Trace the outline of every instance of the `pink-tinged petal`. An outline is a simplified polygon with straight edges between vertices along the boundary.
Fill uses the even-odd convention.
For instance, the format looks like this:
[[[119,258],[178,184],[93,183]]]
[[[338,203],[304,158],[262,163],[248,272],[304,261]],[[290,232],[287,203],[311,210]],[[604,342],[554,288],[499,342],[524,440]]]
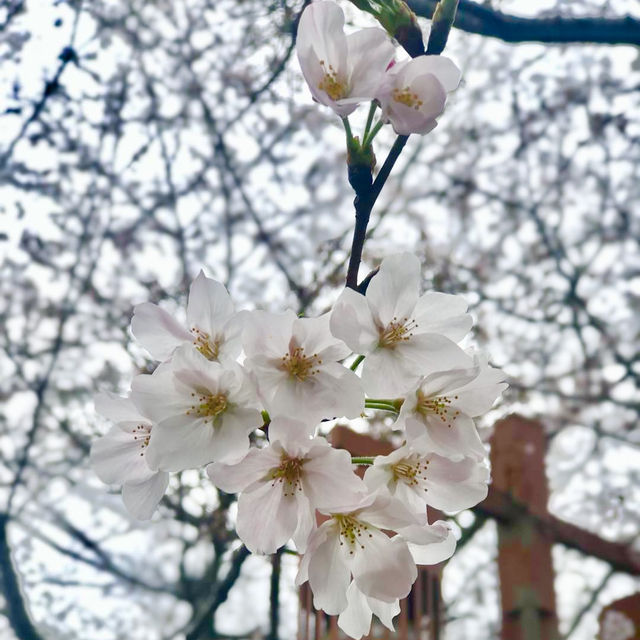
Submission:
[[[213,484],[219,489],[227,493],[239,493],[255,482],[262,479],[274,468],[280,465],[280,454],[272,447],[267,447],[263,449],[252,448],[242,460],[236,464],[213,463],[207,466],[206,471]]]
[[[452,457],[460,457],[467,456],[481,459],[486,456],[486,450],[479,436],[473,420],[465,414],[461,413],[454,418],[450,409],[443,422],[441,417],[429,415],[421,419],[416,415],[407,419],[405,423],[407,438],[415,449],[424,452],[434,452],[440,455]]]
[[[334,449],[329,446],[324,447],[314,446],[309,452],[304,464],[302,480],[304,493],[308,496],[313,506],[318,509],[327,510],[344,507],[348,505],[355,505],[359,502],[366,491],[366,487],[360,478],[354,472],[350,454],[346,451]]]
[[[135,307],[131,325],[132,333],[136,339],[149,353],[155,360],[165,360],[169,358],[177,347],[185,342],[193,342],[193,336],[174,320],[172,316],[158,306],[151,303],[143,303]]]
[[[123,484],[127,482],[142,482],[153,476],[155,472],[148,466],[145,454],[144,437],[146,433],[137,441],[130,430],[125,430],[116,425],[111,428],[107,434],[94,441],[91,448],[90,457],[92,466],[97,476],[104,482],[108,484]]]
[[[243,338],[243,344],[247,357],[262,356],[280,358],[289,352],[289,344],[292,333],[292,327],[297,318],[296,314],[290,310],[280,314],[275,314],[262,311],[254,311],[249,313],[245,320],[245,326]]]
[[[473,507],[485,499],[488,492],[489,471],[485,464],[473,458],[464,458],[458,462],[432,453],[426,474],[427,478],[426,484],[428,489],[424,496],[428,504],[437,509],[450,512],[454,512]]]
[[[407,596],[417,576],[417,570],[413,559],[405,541],[397,537],[391,539],[380,531],[372,529],[368,538],[364,542],[365,549],[360,549],[355,553],[351,567],[357,587],[366,595],[387,602],[392,602],[397,599],[401,599]]]
[[[340,615],[338,619],[338,625],[347,635],[355,640],[359,640],[363,636],[369,633],[371,625],[372,611],[368,604],[368,599],[357,587],[355,582],[351,582],[347,591],[347,607]]]
[[[187,309],[187,320],[190,328],[197,328],[211,335],[217,334],[223,326],[226,321],[234,312],[233,304],[227,291],[223,284],[215,280],[207,278],[201,270],[190,287]]]
[[[419,293],[421,276],[420,271],[420,262],[414,254],[403,253],[387,257],[382,263],[379,271],[372,279],[367,290],[366,298],[373,316],[378,320],[381,326],[385,327],[393,321],[401,322],[412,317]]]
[[[310,356],[317,353],[323,361],[335,361],[344,359],[351,354],[350,348],[341,341],[336,339],[330,332],[330,314],[326,313],[316,318],[299,318],[294,322],[292,332],[293,337],[298,346],[303,347],[306,355]]]
[[[237,533],[247,547],[252,553],[265,554],[273,553],[291,538],[298,524],[298,504],[295,495],[284,495],[282,487],[286,485],[269,481],[257,483],[252,489],[241,494],[238,501]]]
[[[359,354],[365,354],[371,351],[378,343],[380,336],[365,296],[350,289],[345,289],[340,295],[331,314],[330,328],[333,335],[346,343],[350,349]]]
[[[110,392],[104,392],[97,394],[94,398],[94,404],[96,412],[108,419],[116,423],[123,422],[148,422],[148,420],[141,414],[132,400],[128,397],[123,397]]]
[[[404,70],[404,80],[407,84],[411,84],[418,76],[429,74],[435,76],[447,93],[454,91],[458,87],[461,77],[461,71],[449,58],[438,55],[426,55],[415,58],[409,62]]]
[[[442,521],[438,521],[431,525],[406,528],[399,532],[402,537],[407,541],[412,557],[416,564],[425,565],[432,565],[446,560],[452,556],[455,550],[456,544],[455,536],[446,523]]]
[[[395,48],[384,30],[376,28],[365,28],[357,31],[347,36],[348,55],[349,63],[352,67],[350,79],[350,95],[365,100],[373,99],[382,80],[387,67],[394,56]]]
[[[155,473],[148,481],[135,484],[129,483],[124,484],[122,491],[122,498],[124,504],[131,516],[140,520],[146,520],[150,519],[166,491],[169,481],[169,474],[164,472]]]
[[[339,615],[347,606],[346,592],[350,581],[350,571],[344,560],[339,537],[333,523],[329,522],[324,524],[312,534],[309,543],[309,548],[305,557],[309,554],[308,569],[308,579],[314,595],[314,605],[316,609],[321,609],[330,615]],[[322,541],[316,546],[314,542],[314,537],[318,537]]]
[[[466,313],[468,305],[465,299],[460,296],[430,291],[420,297],[415,308],[415,319],[418,325],[420,333],[437,333],[445,336],[455,342],[459,342],[471,329],[473,322],[472,318]]]
[[[381,529],[390,529],[394,530],[426,522],[426,509],[421,515],[411,511],[400,501],[390,496],[378,495],[372,504],[361,509],[359,517],[368,522]]]

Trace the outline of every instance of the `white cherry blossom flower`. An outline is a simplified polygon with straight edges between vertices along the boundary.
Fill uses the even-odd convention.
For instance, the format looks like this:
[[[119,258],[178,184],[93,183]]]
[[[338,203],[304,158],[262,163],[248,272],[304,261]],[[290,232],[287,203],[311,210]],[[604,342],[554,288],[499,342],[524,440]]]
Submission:
[[[260,449],[252,448],[244,459],[235,465],[218,463],[207,466],[207,473],[217,487],[228,493],[241,493],[238,502],[237,531],[240,538],[253,553],[272,554],[292,537],[298,551],[304,552],[308,537],[315,525],[315,510],[339,507],[360,502],[366,490],[364,483],[354,472],[350,456],[347,451],[335,449],[322,437],[309,438],[306,434],[310,429],[303,423],[286,417],[275,417],[269,425],[270,446]]]
[[[476,358],[475,366],[465,369],[454,369],[434,373],[421,379],[404,401],[395,426],[406,429],[407,439],[414,449],[434,452],[444,456],[453,457],[471,456],[480,459],[485,458],[486,452],[472,418],[487,412],[504,389],[508,386],[504,381],[504,374],[499,370],[491,367]]]
[[[345,117],[355,110],[359,102],[372,100],[384,75],[386,69],[394,54],[394,47],[386,33],[378,28],[362,29],[348,36],[344,34],[344,13],[336,3],[325,1],[317,1],[309,5],[302,14],[297,33],[296,48],[301,69],[315,100],[330,107],[341,117]]]
[[[471,367],[474,361],[455,343],[464,337],[471,327],[473,319],[466,313],[467,303],[462,297],[436,292],[429,292],[419,297],[420,281],[420,263],[416,256],[404,253],[386,258],[370,283],[364,296],[350,289],[344,289],[334,307],[330,324],[333,335],[342,340],[355,352],[367,356],[363,363],[362,378],[365,391],[371,396],[388,398],[404,394],[416,383],[420,376],[450,368]]]
[[[424,55],[398,63],[388,69],[376,95],[381,107],[383,120],[391,123],[396,133],[406,135],[413,133],[426,134],[438,125],[436,119],[444,111],[447,93],[456,89],[460,80],[460,71],[450,59],[437,55]]]
[[[307,425],[314,425],[324,418],[342,417],[353,418],[359,416],[364,407],[364,395],[359,378],[352,371],[338,363],[352,352],[329,332],[329,314],[314,318],[299,318],[291,311],[281,314],[273,314],[261,311],[256,311],[248,314],[244,338],[244,347],[247,358],[244,364],[252,373],[257,383],[260,396],[269,414],[298,418],[302,417]]]
[[[242,368],[235,364],[228,368],[208,360],[188,344],[177,349],[171,361],[159,366],[152,375],[141,375],[134,378],[132,386],[132,399],[143,413],[150,416],[154,423],[154,435],[147,452],[150,463],[163,470],[176,471],[198,467],[210,462],[220,461],[233,462],[244,456],[249,447],[248,434],[263,424],[252,383]]]
[[[90,455],[91,463],[98,477],[107,484],[122,485],[122,497],[126,508],[133,517],[143,520],[151,517],[168,486],[169,474],[151,467],[148,460],[147,452],[152,430],[152,423],[145,417],[141,415],[130,399],[109,393],[101,393],[94,399],[97,412],[115,423],[107,434],[97,439],[92,445]]]
[[[367,596],[390,603],[407,595],[417,575],[416,566],[405,540],[398,536],[391,538],[382,530],[393,530],[419,524],[415,515],[407,510],[401,503],[386,496],[367,496],[359,508],[332,511],[327,514],[331,517],[316,529],[310,536],[306,552],[302,559],[296,581],[298,586],[308,580],[314,595],[314,606],[331,615],[337,615],[347,607],[347,592],[352,576],[359,590]]]
[[[385,627],[394,632],[393,619],[400,611],[399,599],[387,602],[365,595],[358,587],[354,579],[347,590],[347,606],[340,614],[338,620],[338,626],[351,637],[357,640],[370,632],[372,615],[375,614]],[[406,539],[408,547],[416,563],[432,565],[446,560],[452,556],[456,545],[455,539],[449,526],[444,521],[438,521],[432,525],[416,525],[400,530],[400,536]]]
[[[144,303],[136,306],[131,323],[131,329],[134,336],[153,358],[163,361],[171,357],[177,347],[186,343],[193,344],[197,350],[209,360],[224,362],[234,362],[241,352],[241,336],[242,326],[240,314],[235,314],[233,304],[224,285],[217,281],[207,277],[201,270],[190,287],[187,309],[187,329],[178,323],[171,315],[153,303]]]
[[[488,490],[489,470],[484,463],[469,457],[453,460],[434,453],[419,453],[405,445],[386,456],[375,457],[374,464],[367,469],[364,479],[369,489],[386,491],[404,503],[409,509],[418,513],[424,513],[427,504],[437,509],[451,512],[471,508],[486,498]]]
[[[400,613],[400,605],[397,599],[389,603],[367,596],[360,591],[353,580],[347,590],[347,606],[340,614],[338,618],[338,626],[348,635],[355,640],[359,640],[362,636],[370,634],[372,615],[376,615],[383,625],[393,632],[394,631],[393,618]]]

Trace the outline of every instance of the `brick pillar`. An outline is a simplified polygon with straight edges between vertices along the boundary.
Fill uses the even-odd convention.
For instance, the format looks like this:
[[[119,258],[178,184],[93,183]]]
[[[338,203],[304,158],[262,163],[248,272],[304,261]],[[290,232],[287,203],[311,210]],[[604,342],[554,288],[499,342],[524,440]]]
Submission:
[[[530,516],[514,504],[513,513],[507,518],[498,521],[498,566],[501,589],[502,621],[501,640],[557,640],[558,634],[554,587],[554,575],[552,563],[552,540],[538,529]],[[545,438],[542,424],[516,415],[511,415],[496,423],[491,442],[491,458],[493,485],[497,490],[510,494],[515,502],[523,504],[534,515],[547,514],[548,489],[545,471]]]
[[[600,628],[598,640],[640,640],[640,593],[633,595],[616,601],[604,608],[599,618]]]

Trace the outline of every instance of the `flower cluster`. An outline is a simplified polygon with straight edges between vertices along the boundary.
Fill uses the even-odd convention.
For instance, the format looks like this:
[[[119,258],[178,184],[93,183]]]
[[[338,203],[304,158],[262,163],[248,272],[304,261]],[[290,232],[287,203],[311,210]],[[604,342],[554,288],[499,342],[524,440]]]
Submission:
[[[341,628],[356,639],[368,633],[374,612],[388,628],[417,576],[416,565],[442,562],[454,552],[455,540],[446,522],[427,523],[426,505],[450,512],[472,507],[486,496],[488,477],[485,451],[472,418],[488,410],[505,386],[502,374],[477,355],[459,346],[473,323],[462,298],[433,291],[420,296],[420,263],[414,255],[402,254],[385,259],[363,295],[349,289],[342,292],[331,312],[316,318],[299,317],[292,312],[236,311],[224,286],[200,273],[191,286],[184,325],[156,305],[145,303],[135,308],[131,329],[136,339],[159,363],[152,374],[135,376],[127,399],[103,393],[96,400],[96,409],[116,425],[92,447],[92,461],[99,478],[110,484],[121,484],[125,507],[137,518],[150,518],[168,486],[169,473],[204,466],[211,481],[222,491],[239,494],[236,527],[240,539],[254,553],[270,554],[291,541],[302,556],[297,583],[310,582],[316,607],[338,617]],[[382,410],[398,417],[393,428],[404,437],[404,445],[389,455],[373,459],[362,479],[348,451],[335,449],[320,432],[323,420],[366,416]]]
[[[381,123],[391,123],[396,133],[406,135],[413,133],[426,134],[437,125],[436,119],[443,111],[448,93],[456,89],[460,81],[460,71],[450,59],[439,55],[424,55],[411,59],[395,61],[395,48],[384,30],[377,28],[366,28],[348,35],[344,33],[344,14],[338,5],[327,0],[317,0],[306,8],[300,19],[296,44],[299,63],[313,97],[316,101],[329,107],[344,118],[353,112],[361,102],[374,101],[381,106]]]

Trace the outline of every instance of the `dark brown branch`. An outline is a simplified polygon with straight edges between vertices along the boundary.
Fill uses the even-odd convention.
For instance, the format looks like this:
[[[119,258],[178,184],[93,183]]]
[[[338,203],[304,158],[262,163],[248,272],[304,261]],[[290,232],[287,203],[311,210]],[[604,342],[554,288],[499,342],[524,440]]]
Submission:
[[[571,43],[624,44],[640,46],[640,21],[629,16],[615,19],[599,18],[526,18],[507,14],[469,0],[460,0],[454,27],[464,31],[497,38],[507,42],[536,42],[564,44]],[[437,0],[408,0],[408,4],[417,15],[428,18],[432,16]]]
[[[7,535],[7,527],[9,520],[9,515],[0,512],[0,585],[6,604],[6,612],[10,623],[17,637],[23,640],[43,640],[33,625],[25,605],[17,574],[15,570],[11,556]]]

